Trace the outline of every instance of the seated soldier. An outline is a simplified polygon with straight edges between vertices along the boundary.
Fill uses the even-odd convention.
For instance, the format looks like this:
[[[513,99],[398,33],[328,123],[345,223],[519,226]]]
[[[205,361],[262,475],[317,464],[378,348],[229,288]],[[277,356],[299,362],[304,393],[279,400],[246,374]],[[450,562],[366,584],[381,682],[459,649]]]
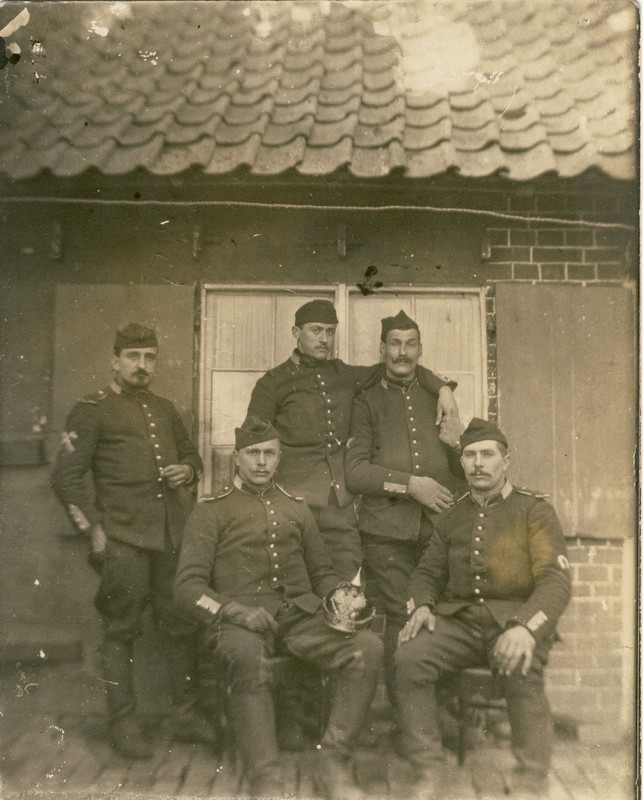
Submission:
[[[505,693],[512,735],[512,749],[518,763],[514,773],[512,796],[540,796],[545,792],[552,747],[552,720],[543,685],[543,670],[556,635],[555,624],[570,600],[571,584],[564,537],[554,508],[537,493],[513,487],[505,477],[508,465],[507,440],[496,424],[474,418],[461,436],[461,461],[471,490],[437,519],[433,536],[410,581],[410,604],[413,614],[400,633],[396,661],[397,688],[405,753],[417,772],[419,797],[431,800],[443,797],[445,771],[438,723],[435,684],[442,675],[473,666],[490,666],[496,673]]]
[[[253,795],[274,796],[284,793],[278,758],[270,669],[267,660],[278,653],[290,654],[336,674],[336,689],[328,723],[314,764],[313,783],[317,792],[328,799],[361,797],[349,767],[352,746],[363,725],[376,688],[382,657],[382,645],[377,635],[365,630],[349,635],[327,626],[321,608],[322,598],[337,587],[339,579],[334,571],[310,510],[302,500],[289,494],[272,479],[280,458],[280,441],[272,424],[251,416],[235,432],[236,447],[234,456],[237,469],[233,484],[216,498],[198,505],[187,522],[175,585],[175,600],[210,626],[215,656],[230,688],[229,715]]]

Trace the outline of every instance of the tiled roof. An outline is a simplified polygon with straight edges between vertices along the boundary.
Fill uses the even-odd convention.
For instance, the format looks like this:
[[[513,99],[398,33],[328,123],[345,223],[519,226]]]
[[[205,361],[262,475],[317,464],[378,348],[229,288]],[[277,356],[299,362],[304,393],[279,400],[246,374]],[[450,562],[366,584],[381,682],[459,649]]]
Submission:
[[[193,168],[207,174],[227,173],[241,167],[255,174],[274,175],[291,169],[308,176],[329,174],[343,167],[359,177],[385,176],[395,169],[412,178],[428,177],[450,170],[472,178],[500,174],[521,182],[548,173],[570,178],[594,167],[617,179],[634,179],[636,172],[636,14],[631,0],[454,0],[394,2],[359,1],[181,2],[27,4],[30,22],[6,39],[21,46],[22,58],[0,71],[0,172],[13,179],[31,178],[48,169],[56,176],[76,176],[93,167],[110,176],[142,169],[157,175],[174,175]],[[0,8],[0,29],[24,6],[12,2]]]

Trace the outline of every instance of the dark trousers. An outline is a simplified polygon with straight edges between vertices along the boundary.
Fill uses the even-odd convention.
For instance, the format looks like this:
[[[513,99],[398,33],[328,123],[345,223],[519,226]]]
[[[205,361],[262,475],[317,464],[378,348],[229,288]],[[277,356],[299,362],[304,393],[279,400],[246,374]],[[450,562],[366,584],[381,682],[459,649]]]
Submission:
[[[166,548],[162,551],[147,550],[113,539],[108,539],[100,584],[95,600],[95,604],[103,619],[105,637],[131,642],[141,634],[143,614],[147,606],[151,605],[154,621],[161,632],[173,640],[196,635],[197,624],[175,606],[172,595],[174,579],[178,562],[179,550],[174,548],[166,532]]]
[[[165,638],[173,702],[179,711],[188,711],[197,701],[197,690],[198,628],[196,623],[175,607],[172,597],[172,588],[178,560],[178,550],[174,549],[166,531],[166,548],[162,551],[145,550],[113,539],[108,539],[100,583],[95,602],[104,624],[104,634],[101,649],[109,712],[112,718],[132,711],[135,703],[133,684],[132,657],[134,640],[141,634],[143,614],[147,606],[151,605],[154,621]]]
[[[276,616],[279,627],[277,637],[271,633],[259,634],[223,621],[214,629],[211,643],[230,692],[228,712],[245,767],[253,775],[276,767],[278,756],[272,688],[272,674],[270,658],[281,653],[291,654],[324,670],[332,671],[336,679],[336,688],[329,719],[322,741],[322,747],[344,755],[348,754],[365,721],[376,687],[381,664],[382,646],[378,637],[368,630],[346,635],[327,626],[320,611],[313,615],[306,614],[292,605],[284,604]]]
[[[503,631],[485,607],[471,605],[452,617],[438,616],[435,631],[431,633],[425,628],[413,639],[399,647],[396,654],[397,689],[404,748],[409,759],[420,769],[430,768],[432,764],[443,759],[442,746],[437,714],[436,683],[441,676],[472,666],[493,666],[491,653],[497,639]],[[553,733],[551,714],[544,691],[543,669],[547,661],[549,645],[539,644],[536,648],[531,670],[523,677],[519,665],[510,676],[499,678],[506,699],[512,734],[512,748],[520,767],[538,777],[546,776],[550,763]]]
[[[352,502],[343,508],[339,506],[336,496],[335,491],[330,489],[328,505],[324,507],[310,507],[325,543],[335,571],[342,580],[352,580],[361,566],[363,560],[361,543],[357,525],[357,519]]]
[[[384,638],[384,673],[388,696],[395,709],[396,705],[396,688],[394,662],[395,652],[397,648],[398,635],[408,618],[406,605],[411,574],[420,560],[428,543],[428,538],[422,537],[421,541],[411,542],[391,540],[368,534],[362,534],[367,581],[375,584],[375,592],[369,592],[369,597],[386,616],[386,628]]]

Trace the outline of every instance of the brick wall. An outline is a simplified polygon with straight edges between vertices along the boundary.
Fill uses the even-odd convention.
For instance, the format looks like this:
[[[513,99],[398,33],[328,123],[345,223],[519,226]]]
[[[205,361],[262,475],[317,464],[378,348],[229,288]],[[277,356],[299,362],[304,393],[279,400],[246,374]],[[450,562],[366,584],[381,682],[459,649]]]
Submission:
[[[484,273],[488,281],[509,280],[594,282],[630,280],[633,276],[636,233],[622,228],[601,227],[612,219],[621,221],[632,216],[636,209],[627,205],[627,200],[613,196],[602,199],[591,195],[546,195],[506,198],[506,212],[531,218],[524,222],[509,220],[488,225]],[[544,218],[552,219],[557,217],[591,224],[579,225],[540,221]]]
[[[632,257],[623,241],[623,232],[617,229],[593,229],[585,227],[550,227],[534,228],[518,227],[490,227],[488,231],[490,254],[488,279],[495,280],[562,281],[587,282],[622,280],[630,273]]]
[[[624,734],[632,723],[636,698],[631,696],[631,708],[628,714],[628,696],[632,689],[628,673],[633,671],[635,662],[634,627],[624,623],[635,608],[623,609],[624,570],[627,583],[635,576],[628,574],[627,553],[627,544],[622,540],[568,539],[569,558],[572,570],[573,598],[559,625],[561,640],[552,651],[547,676],[549,698],[555,712],[569,716],[578,722],[581,738],[606,741]]]

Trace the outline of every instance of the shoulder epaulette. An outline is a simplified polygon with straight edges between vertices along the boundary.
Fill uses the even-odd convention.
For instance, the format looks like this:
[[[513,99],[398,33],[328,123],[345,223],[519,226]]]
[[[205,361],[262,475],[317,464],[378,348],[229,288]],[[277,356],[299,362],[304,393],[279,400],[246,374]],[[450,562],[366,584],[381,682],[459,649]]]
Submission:
[[[203,500],[207,500],[209,502],[215,501],[223,498],[231,494],[235,488],[232,484],[228,486],[224,486],[222,490],[216,495],[212,496],[208,496],[207,498],[203,498]]]
[[[523,487],[514,486],[514,489],[520,494],[533,497],[539,499],[546,499],[550,497],[550,494],[540,492]]]
[[[301,496],[297,496],[290,493],[282,486],[275,482],[276,488],[280,490],[283,494],[292,499],[296,501],[303,502],[304,498]]]
[[[78,402],[88,404],[92,404],[97,405],[100,401],[105,399],[108,396],[106,390],[99,390],[98,392],[92,393],[84,396],[80,398]]]

